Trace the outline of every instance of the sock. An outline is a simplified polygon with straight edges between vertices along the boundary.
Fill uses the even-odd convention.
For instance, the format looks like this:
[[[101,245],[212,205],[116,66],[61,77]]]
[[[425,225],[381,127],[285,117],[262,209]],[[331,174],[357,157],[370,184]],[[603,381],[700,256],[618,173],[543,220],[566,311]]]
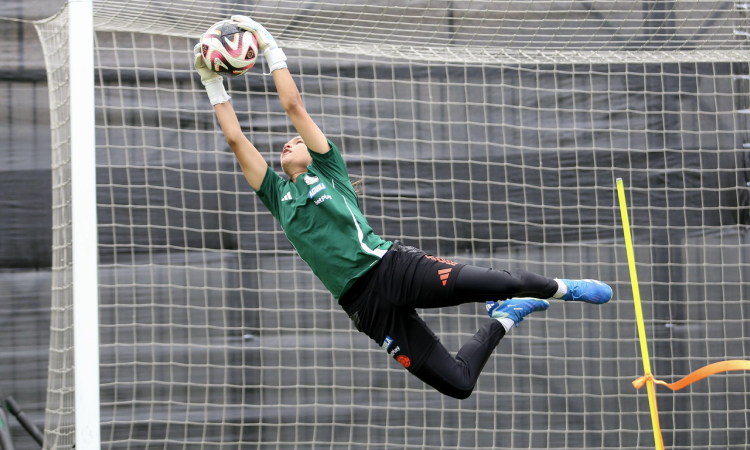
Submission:
[[[567,293],[568,289],[566,285],[559,279],[555,279],[558,285],[558,289],[556,293],[553,296],[553,298],[557,298],[557,299],[561,298]]]
[[[507,318],[501,318],[497,319],[505,329],[507,333],[514,324],[515,326],[515,322],[512,319],[505,317]]]

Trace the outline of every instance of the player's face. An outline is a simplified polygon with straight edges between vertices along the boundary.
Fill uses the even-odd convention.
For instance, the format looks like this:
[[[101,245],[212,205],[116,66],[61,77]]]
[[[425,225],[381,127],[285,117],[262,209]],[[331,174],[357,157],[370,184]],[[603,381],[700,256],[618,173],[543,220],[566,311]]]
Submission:
[[[297,136],[284,145],[281,155],[281,162],[283,170],[290,176],[301,171],[304,171],[308,165],[312,163],[312,159],[303,140],[300,136]]]

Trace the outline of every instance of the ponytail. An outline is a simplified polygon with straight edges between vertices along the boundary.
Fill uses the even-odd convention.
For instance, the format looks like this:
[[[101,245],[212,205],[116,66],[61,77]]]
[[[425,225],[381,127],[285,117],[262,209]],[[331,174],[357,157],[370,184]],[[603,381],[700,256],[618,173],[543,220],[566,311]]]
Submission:
[[[364,192],[364,180],[365,179],[361,178],[353,181],[349,180],[357,196],[362,196]]]

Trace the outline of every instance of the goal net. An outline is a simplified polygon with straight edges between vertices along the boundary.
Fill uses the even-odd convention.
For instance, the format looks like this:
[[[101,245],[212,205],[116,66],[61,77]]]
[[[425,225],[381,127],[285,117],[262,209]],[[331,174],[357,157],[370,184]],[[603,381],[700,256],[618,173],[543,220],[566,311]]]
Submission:
[[[711,362],[750,358],[750,162],[748,22],[743,3],[711,1],[319,1],[199,2],[101,1],[94,2],[101,422],[102,448],[264,449],[543,448],[646,448],[653,445],[647,398],[630,384],[643,373],[614,179],[621,176],[626,184],[654,375],[671,381]],[[289,64],[312,118],[341,149],[352,177],[365,181],[361,205],[376,233],[460,262],[498,268],[520,267],[552,277],[601,279],[614,287],[614,299],[603,307],[558,302],[509,332],[488,362],[470,399],[460,401],[442,396],[415,378],[355,328],[301,259],[246,182],[223,137],[192,62],[192,47],[207,26],[232,14],[248,14],[267,26],[289,55]],[[69,449],[75,445],[71,277],[69,95],[67,12],[37,24],[47,60],[53,133],[54,277],[45,449]],[[706,379],[682,391],[658,396],[664,440],[669,448],[738,448],[749,440],[750,391],[745,373],[735,372]],[[245,76],[226,81],[243,130],[273,168],[280,172],[279,149],[295,132],[280,105],[267,67],[261,62]],[[487,320],[482,304],[419,312],[453,353]]]

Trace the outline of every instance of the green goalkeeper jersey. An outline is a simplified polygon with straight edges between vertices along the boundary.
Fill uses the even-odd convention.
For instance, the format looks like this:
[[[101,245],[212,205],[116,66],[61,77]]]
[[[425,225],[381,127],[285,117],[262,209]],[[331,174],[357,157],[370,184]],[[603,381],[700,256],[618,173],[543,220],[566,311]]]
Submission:
[[[337,147],[329,139],[330,151],[324,154],[310,152],[313,161],[308,167],[308,172],[298,176],[295,182],[283,179],[269,167],[260,188],[257,193],[262,202],[279,222],[287,237],[298,253],[337,300],[361,276],[377,263],[392,245],[375,234],[359,208],[357,195],[349,179],[345,163]]]

